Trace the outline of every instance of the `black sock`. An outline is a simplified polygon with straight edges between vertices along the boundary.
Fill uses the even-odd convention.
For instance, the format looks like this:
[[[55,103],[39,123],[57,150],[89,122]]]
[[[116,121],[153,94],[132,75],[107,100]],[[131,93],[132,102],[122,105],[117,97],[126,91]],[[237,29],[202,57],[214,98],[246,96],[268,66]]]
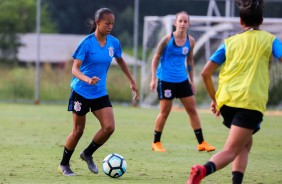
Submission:
[[[60,164],[65,166],[68,165],[69,165],[70,159],[74,151],[68,150],[65,146],[64,148],[63,157]]]
[[[96,144],[93,140],[89,145],[84,151],[84,153],[86,156],[90,156],[101,146],[103,145]]]
[[[160,132],[154,131],[154,143],[160,142],[161,137],[162,133],[163,132]]]
[[[199,144],[201,144],[204,140],[202,132],[202,131],[201,127],[200,129],[194,130],[194,132],[198,141]]]
[[[232,174],[232,184],[242,184],[244,174],[238,171],[233,171]]]
[[[210,173],[211,174],[216,171],[216,167],[214,163],[209,161],[203,166],[206,168],[206,175],[207,177]]]

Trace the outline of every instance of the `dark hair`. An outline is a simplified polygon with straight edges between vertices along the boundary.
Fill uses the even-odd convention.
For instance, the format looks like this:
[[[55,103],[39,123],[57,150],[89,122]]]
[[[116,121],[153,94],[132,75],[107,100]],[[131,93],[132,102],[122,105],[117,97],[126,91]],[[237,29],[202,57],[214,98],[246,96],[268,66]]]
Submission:
[[[240,11],[239,14],[242,21],[246,26],[258,26],[262,24],[263,20],[263,10],[264,6],[263,4],[263,0],[236,0],[236,4],[238,7]]]
[[[94,19],[91,19],[90,18],[89,23],[91,27],[90,33],[93,33],[96,29],[96,22],[97,20],[101,20],[102,19],[104,14],[111,14],[115,15],[114,14],[111,9],[107,8],[101,8],[99,9],[95,12]]]
[[[181,11],[177,13],[176,14],[176,20],[180,14],[186,14],[188,17],[189,19],[189,14],[185,11]]]

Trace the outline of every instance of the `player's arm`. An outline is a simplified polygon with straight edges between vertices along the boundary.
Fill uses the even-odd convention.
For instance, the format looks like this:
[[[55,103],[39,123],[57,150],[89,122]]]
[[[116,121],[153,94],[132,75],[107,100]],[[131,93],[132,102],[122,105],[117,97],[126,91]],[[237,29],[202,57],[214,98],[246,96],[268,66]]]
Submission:
[[[212,55],[209,60],[206,64],[201,73],[202,78],[204,82],[206,88],[212,100],[215,101],[215,91],[212,80],[212,75],[218,67],[222,65],[225,62],[226,58],[226,53],[225,44],[223,44],[219,46],[219,47]]]
[[[159,63],[160,58],[164,50],[167,45],[169,38],[170,40],[170,35],[166,35],[166,36],[162,38],[160,42],[159,42],[152,60],[151,67],[151,78],[150,89],[153,90],[155,89],[156,85],[156,70]]]
[[[212,55],[207,63],[203,69],[201,73],[204,84],[208,92],[208,93],[212,100],[211,105],[211,111],[217,115],[215,116],[219,116],[220,114],[220,113],[217,109],[217,105],[215,97],[216,92],[213,84],[212,75],[216,70],[216,69],[224,63],[226,59],[226,53],[225,46],[226,45],[222,44],[213,55]]]
[[[215,95],[216,91],[215,90],[212,79],[212,75],[216,70],[219,66],[218,64],[210,60],[209,60],[205,66],[204,67],[201,73],[202,78],[205,86],[209,94],[209,95],[214,102],[215,100]]]
[[[131,74],[127,65],[122,57],[118,58],[114,58],[116,59],[116,61],[122,70],[123,72],[129,80],[130,82],[130,87],[132,91],[134,94],[133,99],[136,100],[139,98],[138,95],[138,89],[136,83]]]
[[[189,53],[186,58],[187,66],[187,68],[189,76],[190,82],[192,86],[194,92],[195,94],[196,90],[194,83],[194,61],[193,52],[195,44],[195,39],[189,35],[188,34],[190,43],[190,49]]]
[[[77,59],[74,59],[73,65],[72,68],[72,74],[77,78],[80,80],[85,82],[91,85],[93,85],[97,83],[100,79],[101,78],[99,78],[95,76],[94,76],[91,78],[85,75],[80,71],[80,67],[82,63],[82,61]]]
[[[277,38],[273,41],[272,47],[273,51],[272,49],[273,56],[282,62],[282,45],[281,41]]]
[[[219,66],[218,64],[210,60],[209,60],[203,69],[201,73],[202,78],[205,86],[208,92],[208,93],[212,100],[210,107],[212,112],[217,116],[221,115],[220,114],[220,113],[217,109],[217,105],[215,97],[216,92],[213,84],[212,75],[216,70]]]

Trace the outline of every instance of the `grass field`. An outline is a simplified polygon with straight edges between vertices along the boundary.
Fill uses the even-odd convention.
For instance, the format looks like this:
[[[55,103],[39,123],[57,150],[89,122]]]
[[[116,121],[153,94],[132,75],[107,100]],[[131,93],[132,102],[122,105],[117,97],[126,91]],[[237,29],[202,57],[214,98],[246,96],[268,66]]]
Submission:
[[[151,144],[153,137],[154,120],[159,109],[147,109],[118,106],[114,106],[116,122],[116,131],[107,143],[94,154],[94,159],[100,169],[100,173],[96,176],[88,171],[86,164],[79,159],[79,152],[88,145],[94,133],[99,127],[97,120],[89,113],[85,131],[76,149],[71,160],[72,167],[77,176],[73,177],[65,177],[57,173],[57,167],[61,159],[64,143],[72,127],[71,113],[66,111],[66,105],[37,105],[7,104],[1,103],[0,110],[0,184],[90,184],[94,183],[101,184],[184,184],[188,176],[190,167],[197,163],[203,164],[215,153],[196,152],[196,140],[189,124],[187,114],[182,111],[172,111],[162,137],[162,141],[167,151],[166,153],[151,152]],[[277,184],[282,183],[282,144],[281,140],[282,116],[270,114],[265,116],[262,128],[254,137],[254,143],[250,156],[248,168],[245,174],[244,183],[249,184]],[[228,130],[222,126],[221,121],[206,111],[199,111],[201,117],[205,139],[210,143],[217,147],[217,151],[223,147]],[[101,170],[101,163],[104,157],[113,151],[124,156],[128,164],[128,170],[123,177],[116,179],[109,178]],[[202,183],[217,184],[224,184],[231,183],[231,174],[229,166],[204,179]]]

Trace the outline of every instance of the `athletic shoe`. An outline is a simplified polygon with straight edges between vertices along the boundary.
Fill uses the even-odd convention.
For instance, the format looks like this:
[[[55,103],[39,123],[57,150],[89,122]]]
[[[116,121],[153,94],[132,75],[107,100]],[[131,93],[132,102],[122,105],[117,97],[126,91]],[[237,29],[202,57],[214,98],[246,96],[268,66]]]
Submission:
[[[80,158],[86,162],[88,166],[89,170],[95,174],[98,174],[98,168],[95,163],[94,164],[93,157],[91,156],[86,156],[83,151],[80,153]]]
[[[205,151],[210,152],[215,150],[216,148],[208,144],[208,143],[204,141],[200,144],[198,144],[198,151]]]
[[[160,142],[154,143],[153,141],[152,146],[152,150],[158,152],[166,152],[166,150],[165,150]]]
[[[71,170],[70,165],[62,166],[64,165],[59,164],[58,168],[58,172],[64,175],[65,176],[75,176],[75,173]]]
[[[206,168],[203,166],[199,165],[195,165],[191,168],[190,175],[189,179],[188,179],[186,184],[199,184],[202,179],[206,176]]]

